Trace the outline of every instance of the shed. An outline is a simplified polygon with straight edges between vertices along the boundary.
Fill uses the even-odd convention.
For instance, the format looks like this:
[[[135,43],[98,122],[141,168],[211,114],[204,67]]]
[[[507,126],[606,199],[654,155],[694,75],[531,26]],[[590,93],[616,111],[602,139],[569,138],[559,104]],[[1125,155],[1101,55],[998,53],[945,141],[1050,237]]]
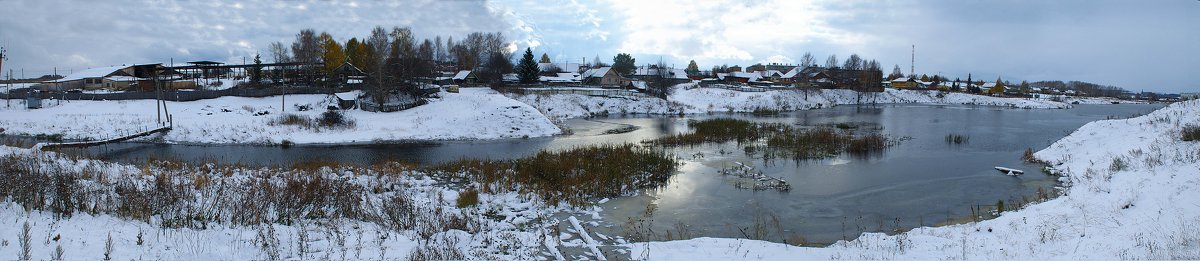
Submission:
[[[456,84],[473,83],[477,83],[477,78],[474,72],[469,70],[462,70],[457,73],[452,77],[452,81]]]

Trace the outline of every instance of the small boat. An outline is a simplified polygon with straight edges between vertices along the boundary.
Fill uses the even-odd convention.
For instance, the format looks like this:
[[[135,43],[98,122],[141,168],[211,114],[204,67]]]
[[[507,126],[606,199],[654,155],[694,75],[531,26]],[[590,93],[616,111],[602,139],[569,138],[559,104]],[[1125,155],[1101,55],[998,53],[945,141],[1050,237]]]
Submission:
[[[995,169],[1007,175],[1012,176],[1022,175],[1025,171],[1009,168],[996,166]]]

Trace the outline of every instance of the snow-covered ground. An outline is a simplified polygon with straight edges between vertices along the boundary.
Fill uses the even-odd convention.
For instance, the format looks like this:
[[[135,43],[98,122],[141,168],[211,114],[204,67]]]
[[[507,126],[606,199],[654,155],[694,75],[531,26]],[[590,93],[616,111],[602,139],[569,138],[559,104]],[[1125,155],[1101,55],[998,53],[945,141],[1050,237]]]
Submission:
[[[521,195],[514,192],[479,193],[479,204],[459,209],[455,203],[461,190],[451,188],[419,171],[402,168],[325,168],[296,174],[294,170],[243,169],[209,165],[180,169],[162,169],[150,166],[133,166],[59,156],[55,153],[0,146],[0,157],[17,157],[26,166],[70,177],[76,193],[110,198],[79,198],[79,204],[98,204],[107,200],[133,200],[128,187],[122,192],[121,186],[130,186],[146,193],[170,189],[186,190],[179,204],[184,214],[202,217],[203,228],[169,225],[165,219],[180,214],[169,210],[154,214],[145,221],[103,214],[122,211],[111,205],[97,206],[99,214],[91,214],[82,206],[71,215],[60,216],[45,210],[28,211],[11,198],[0,201],[0,239],[0,259],[17,260],[27,244],[31,260],[52,260],[58,247],[64,250],[60,257],[65,260],[102,260],[108,252],[112,260],[398,260],[415,255],[413,251],[439,249],[462,254],[422,259],[427,260],[458,259],[508,260],[547,256],[542,247],[552,232],[547,229],[558,222],[548,218],[551,213],[570,210],[566,207],[548,206],[535,196]],[[280,193],[285,183],[290,188],[293,181],[282,181],[288,177],[311,177],[324,176],[323,187],[333,183],[341,193],[352,193],[362,204],[363,218],[330,218],[332,212],[345,212],[319,205],[288,225],[276,221],[271,224],[232,225],[230,221],[243,201],[254,200],[262,205],[249,204],[269,221],[278,210],[265,203],[272,193]],[[465,224],[448,224],[456,216]],[[267,184],[274,184],[275,192],[266,192]],[[409,200],[407,204],[395,203],[397,198]],[[154,189],[161,184],[179,187]],[[160,181],[154,177],[165,177],[174,181]],[[106,251],[106,243],[111,239],[111,251]]]
[[[281,97],[254,98],[228,97],[188,102],[167,102],[167,107],[173,116],[174,129],[161,137],[163,141],[174,143],[280,143],[286,140],[299,144],[314,143],[364,143],[399,140],[445,140],[517,138],[555,135],[562,131],[533,107],[485,88],[463,88],[461,93],[440,93],[441,98],[432,100],[429,104],[398,112],[380,113],[351,110],[344,112],[347,118],[355,122],[352,128],[310,128],[292,125],[268,124],[280,118]],[[8,109],[0,108],[0,127],[8,134],[61,134],[67,139],[105,139],[149,129],[156,125],[156,108],[154,100],[133,100],[129,101],[63,101],[59,106],[57,101],[48,101],[43,109],[27,110],[18,105]],[[288,95],[286,113],[315,118],[326,110],[328,95]],[[297,111],[297,105],[311,106],[309,111]]]
[[[652,97],[634,98],[613,98],[571,94],[543,95],[509,95],[513,98],[532,105],[551,118],[562,119],[593,115],[629,113],[634,114],[665,114],[723,112],[751,112],[759,109],[774,110],[797,110],[828,107],[838,105],[865,103],[904,103],[985,105],[1032,109],[1051,108],[1071,108],[1068,104],[1045,100],[994,97],[959,93],[943,93],[936,91],[923,91],[888,89],[881,93],[862,95],[850,90],[813,90],[808,93],[792,90],[772,90],[764,92],[744,92],[714,88],[692,88],[694,84],[680,84],[666,101]]]
[[[870,232],[850,242],[842,241],[826,248],[810,248],[753,240],[714,238],[628,244],[634,258],[647,257],[652,260],[747,260],[868,259],[943,260],[952,259],[1013,260],[1069,259],[1074,260],[1145,259],[1200,259],[1200,141],[1182,142],[1180,132],[1183,126],[1200,125],[1200,102],[1191,101],[1174,104],[1144,116],[1129,119],[1096,121],[1088,124],[1034,155],[1066,175],[1060,179],[1068,186],[1063,196],[1016,211],[1005,212],[998,218],[979,222],[941,227],[926,227],[891,236]],[[1045,175],[1040,173],[1028,173],[1024,175]]]

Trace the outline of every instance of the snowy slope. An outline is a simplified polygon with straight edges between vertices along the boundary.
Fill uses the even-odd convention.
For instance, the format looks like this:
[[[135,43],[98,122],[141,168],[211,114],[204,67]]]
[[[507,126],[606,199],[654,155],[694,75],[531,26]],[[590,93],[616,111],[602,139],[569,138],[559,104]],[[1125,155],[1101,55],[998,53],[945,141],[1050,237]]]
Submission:
[[[1190,101],[1174,104],[1144,116],[1130,119],[1092,122],[1034,155],[1066,174],[1062,179],[1069,186],[1063,196],[1016,211],[1006,212],[996,219],[959,225],[919,228],[894,236],[870,232],[851,242],[842,241],[825,248],[807,248],[754,240],[703,238],[679,241],[638,243],[626,245],[633,249],[632,257],[649,257],[653,260],[714,260],[881,259],[944,260],[949,259],[1020,260],[1069,259],[1077,260],[1140,259],[1200,259],[1200,197],[1200,142],[1184,142],[1179,139],[1182,126],[1200,125],[1200,102]]]
[[[532,105],[548,116],[557,120],[593,115],[614,114],[662,114],[728,112],[750,112],[757,109],[780,110],[787,111],[829,107],[839,105],[866,103],[904,103],[981,105],[1031,109],[1054,108],[1071,108],[1068,104],[1044,100],[993,97],[960,93],[941,93],[937,91],[923,91],[888,89],[881,93],[865,95],[849,90],[811,90],[806,96],[803,91],[787,90],[774,90],[763,92],[744,92],[713,88],[691,88],[696,84],[691,83],[678,85],[667,101],[660,99],[647,97],[639,98],[615,98],[570,94],[546,95],[509,95],[515,99]]]
[[[461,93],[440,93],[442,98],[433,100],[428,104],[400,112],[380,113],[351,110],[346,112],[347,118],[355,122],[355,127],[348,129],[317,129],[285,125],[271,125],[267,123],[280,118],[281,97],[253,98],[227,97],[189,102],[168,102],[167,106],[174,118],[174,129],[162,137],[165,142],[180,143],[278,143],[287,140],[297,143],[362,143],[393,140],[443,140],[516,138],[556,135],[562,131],[532,107],[485,88],[464,88]],[[153,100],[129,101],[65,101],[60,105],[34,110],[18,109],[0,109],[0,126],[8,134],[63,134],[66,139],[103,139],[151,128],[156,122],[155,104]],[[325,111],[327,95],[290,95],[286,97],[287,113],[315,118]],[[297,111],[295,105],[309,105],[313,109],[306,111]]]

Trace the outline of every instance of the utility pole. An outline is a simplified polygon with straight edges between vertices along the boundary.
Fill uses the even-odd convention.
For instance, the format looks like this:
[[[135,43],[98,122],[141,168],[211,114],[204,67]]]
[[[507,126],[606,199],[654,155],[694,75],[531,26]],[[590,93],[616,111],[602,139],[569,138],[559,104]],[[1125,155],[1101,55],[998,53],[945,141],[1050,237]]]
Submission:
[[[915,75],[915,45],[916,44],[912,45],[912,54],[910,62],[910,76],[913,75]]]
[[[12,82],[12,69],[10,69],[9,75],[9,79],[6,91],[5,93],[6,107],[8,107],[10,102],[10,94]],[[6,54],[7,50],[4,47],[0,47],[0,72],[2,72],[3,65],[4,61],[8,59]]]

